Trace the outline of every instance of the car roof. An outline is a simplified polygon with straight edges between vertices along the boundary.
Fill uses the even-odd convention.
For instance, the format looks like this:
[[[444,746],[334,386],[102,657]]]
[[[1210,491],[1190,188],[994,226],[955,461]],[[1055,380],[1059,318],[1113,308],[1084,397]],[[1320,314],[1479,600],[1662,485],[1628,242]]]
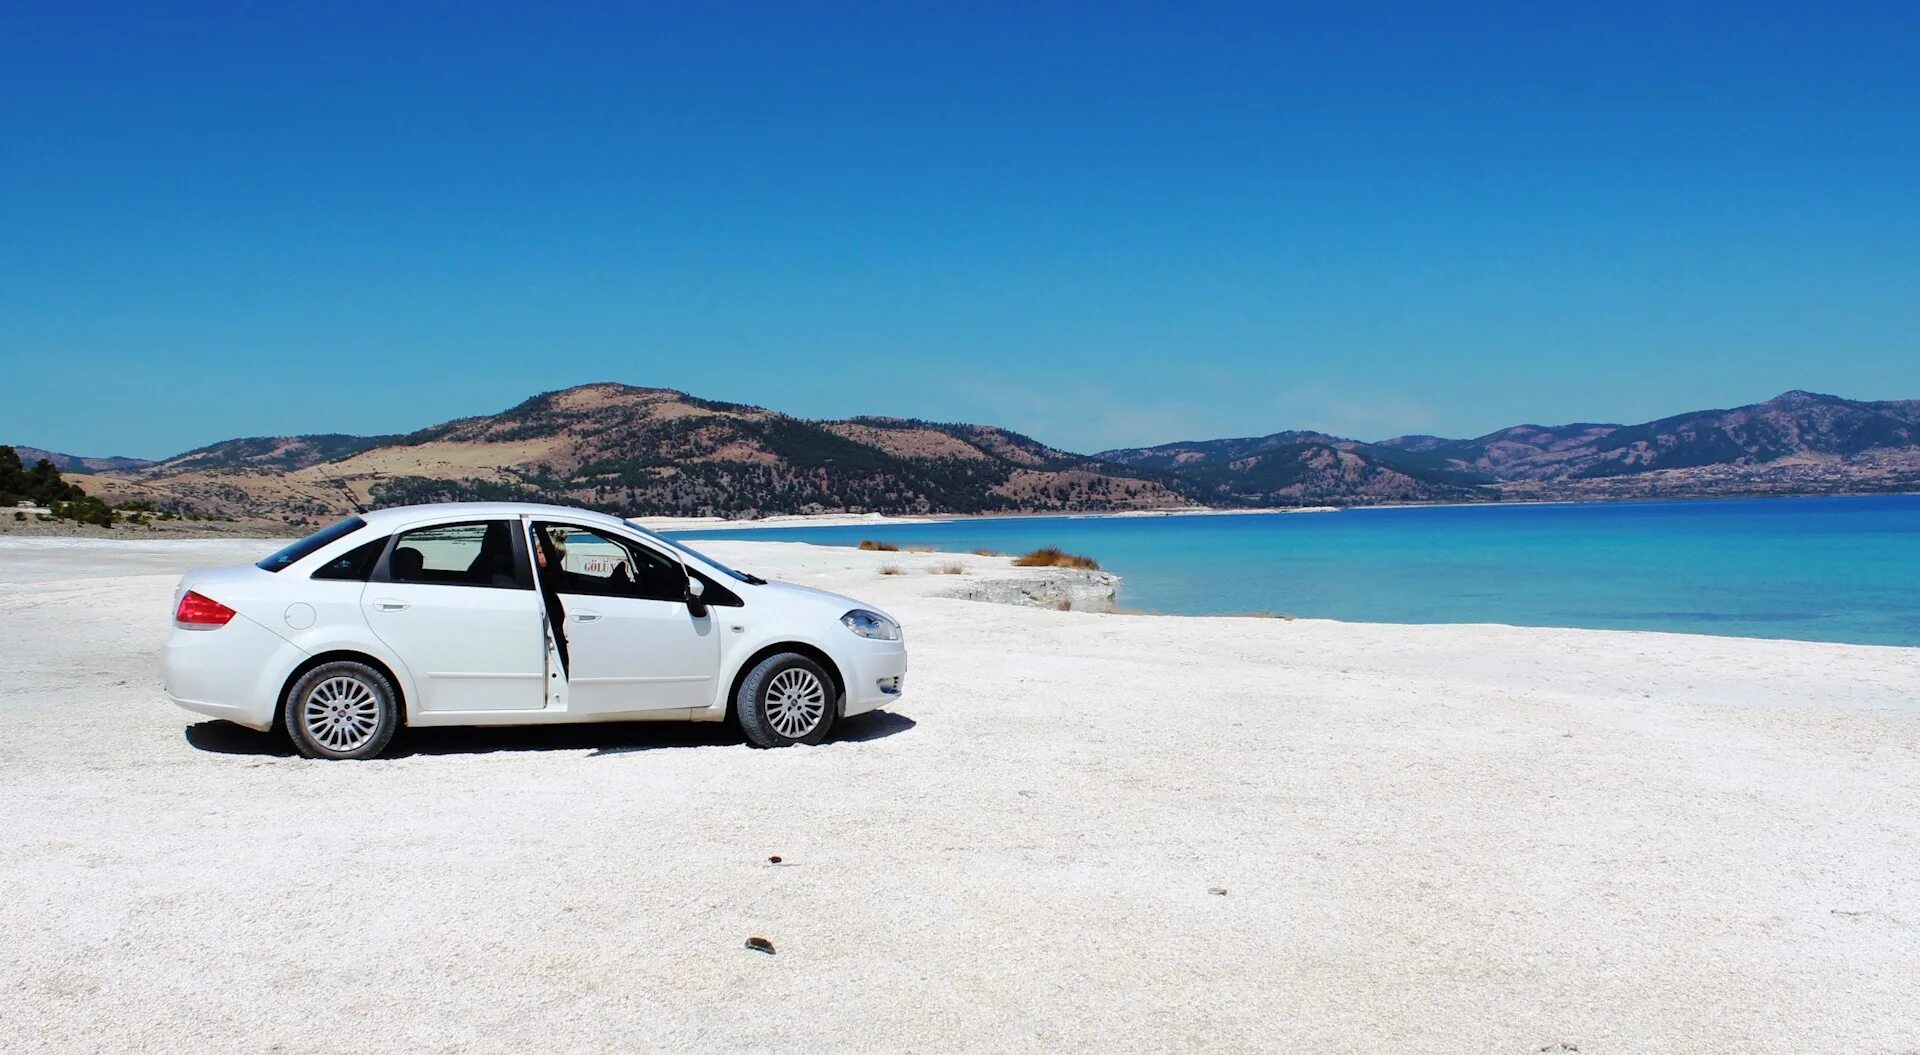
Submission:
[[[357,515],[370,526],[391,529],[415,522],[468,517],[479,519],[509,517],[517,518],[524,515],[547,516],[582,523],[594,523],[634,530],[645,530],[619,517],[583,508],[546,504],[510,502],[460,502],[425,504],[382,508]]]

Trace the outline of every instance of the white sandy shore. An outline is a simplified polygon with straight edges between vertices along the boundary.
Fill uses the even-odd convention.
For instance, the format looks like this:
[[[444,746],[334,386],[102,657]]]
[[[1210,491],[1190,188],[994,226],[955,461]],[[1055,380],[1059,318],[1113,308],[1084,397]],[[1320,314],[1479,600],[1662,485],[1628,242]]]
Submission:
[[[0,1051],[1310,1051],[1399,1052],[1893,1052],[1920,1047],[1920,650],[1635,633],[1070,614],[940,598],[958,580],[1014,574],[999,561],[967,556],[968,577],[931,574],[948,557],[722,541],[707,548],[746,567],[871,598],[905,618],[914,659],[907,698],[819,749],[753,752],[710,725],[403,732],[399,758],[351,765],[298,761],[270,738],[195,719],[160,698],[154,661],[177,568],[262,554],[272,542],[176,543],[177,551],[0,539],[0,796]],[[773,940],[774,957],[743,951],[748,934]]]
[[[1339,512],[1340,506],[1238,508],[1230,509],[1197,506],[1095,513],[1075,512],[1003,514],[958,514],[914,516],[867,513],[778,514],[752,520],[717,517],[644,517],[635,520],[656,531],[696,531],[806,527],[872,526],[881,529],[891,526],[974,520],[997,520],[1063,517],[1079,519],[1114,518],[1149,518],[1175,516],[1219,516]]]

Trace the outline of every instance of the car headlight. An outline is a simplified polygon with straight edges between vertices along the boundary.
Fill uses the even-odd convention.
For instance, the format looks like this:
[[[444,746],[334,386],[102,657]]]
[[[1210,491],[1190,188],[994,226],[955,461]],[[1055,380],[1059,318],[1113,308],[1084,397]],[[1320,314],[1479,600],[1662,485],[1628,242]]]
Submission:
[[[897,641],[902,639],[902,630],[897,622],[881,614],[866,609],[857,609],[845,613],[841,618],[841,622],[852,632],[863,637],[880,640]]]

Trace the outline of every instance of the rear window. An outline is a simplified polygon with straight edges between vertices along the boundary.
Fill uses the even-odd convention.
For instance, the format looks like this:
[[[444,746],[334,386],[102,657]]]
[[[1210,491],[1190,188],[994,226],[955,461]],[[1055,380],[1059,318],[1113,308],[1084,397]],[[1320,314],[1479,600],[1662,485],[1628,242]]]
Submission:
[[[382,537],[361,545],[340,556],[331,559],[313,572],[311,578],[325,580],[369,581],[374,566],[387,544],[387,538]]]
[[[321,548],[354,532],[365,526],[365,521],[358,517],[350,517],[295,542],[269,556],[256,564],[260,569],[276,573],[310,555]]]

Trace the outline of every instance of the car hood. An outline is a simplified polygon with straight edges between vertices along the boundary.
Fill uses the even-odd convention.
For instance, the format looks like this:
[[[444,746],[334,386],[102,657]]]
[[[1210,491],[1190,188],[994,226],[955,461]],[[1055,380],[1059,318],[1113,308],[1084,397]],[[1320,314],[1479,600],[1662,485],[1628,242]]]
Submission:
[[[761,589],[774,592],[783,598],[799,603],[810,603],[825,608],[832,608],[836,617],[852,609],[863,609],[877,612],[892,619],[890,614],[869,603],[848,596],[810,587],[770,579]]]

